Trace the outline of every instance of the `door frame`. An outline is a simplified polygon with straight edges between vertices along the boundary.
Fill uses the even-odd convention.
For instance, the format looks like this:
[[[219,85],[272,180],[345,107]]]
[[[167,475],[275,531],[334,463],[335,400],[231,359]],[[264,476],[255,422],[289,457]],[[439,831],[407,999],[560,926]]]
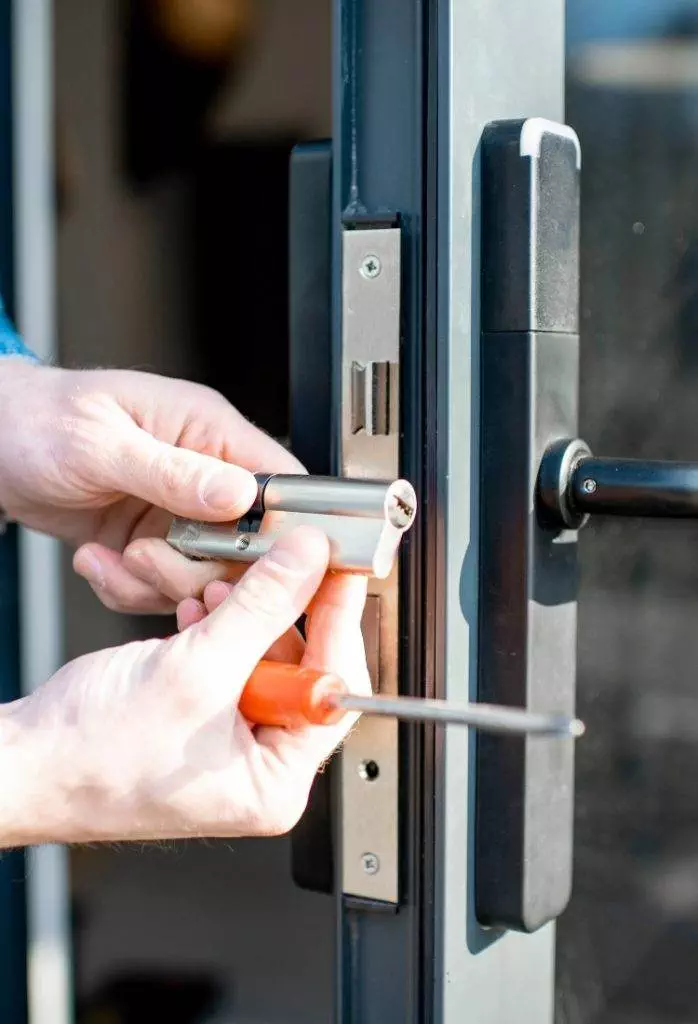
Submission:
[[[499,119],[537,117],[564,120],[564,0],[523,0],[502,18],[499,0],[431,0],[334,0],[334,122],[333,271],[335,395],[338,408],[341,349],[341,228],[346,209],[399,213],[403,234],[401,395],[402,421],[401,472],[415,484],[421,508],[418,527],[407,537],[401,565],[401,693],[466,700],[475,698],[477,681],[479,493],[479,140],[486,123]],[[440,731],[410,726],[401,728],[400,834],[403,896],[398,912],[357,905],[343,898],[338,884],[337,1019],[344,1024],[396,1021],[453,1024],[467,1018],[481,1024],[544,1024],[553,1020],[555,928],[551,924],[533,935],[488,932],[477,924],[473,908],[474,742],[465,730]]]

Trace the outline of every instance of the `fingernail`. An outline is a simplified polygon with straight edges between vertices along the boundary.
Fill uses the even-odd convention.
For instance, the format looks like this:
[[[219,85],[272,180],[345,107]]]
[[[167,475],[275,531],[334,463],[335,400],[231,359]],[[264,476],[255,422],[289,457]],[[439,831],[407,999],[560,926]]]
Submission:
[[[227,596],[231,593],[234,588],[235,584],[229,582],[224,580],[214,580],[207,584],[204,590],[204,597],[212,596],[214,599],[222,595]]]
[[[216,513],[229,513],[232,519],[235,515],[240,515],[247,511],[255,499],[257,488],[253,475],[239,467],[229,466],[214,473],[205,484],[201,496],[203,503]]]
[[[209,612],[215,610],[219,605],[223,603],[234,589],[234,585],[221,580],[211,582],[205,587],[203,595],[204,605]]]
[[[188,598],[181,601],[176,610],[176,614],[178,630],[181,632],[205,618],[206,614],[206,609],[204,604],[200,601],[194,598]]]
[[[80,554],[79,563],[76,567],[76,571],[91,584],[100,587],[105,587],[105,582],[103,568],[100,561],[90,549],[85,549]]]

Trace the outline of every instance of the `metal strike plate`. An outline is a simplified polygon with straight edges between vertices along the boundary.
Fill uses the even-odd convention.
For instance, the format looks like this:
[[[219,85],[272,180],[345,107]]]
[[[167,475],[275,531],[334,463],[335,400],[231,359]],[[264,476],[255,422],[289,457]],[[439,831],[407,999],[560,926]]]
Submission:
[[[400,264],[401,232],[396,226],[344,230],[342,248],[342,356],[341,473],[346,477],[392,479],[398,477],[399,447]],[[345,896],[397,905],[399,898],[398,841],[398,721],[374,718],[364,717],[344,744],[341,762],[341,885]],[[372,628],[366,638],[373,666],[374,686],[381,693],[398,694],[398,570],[396,565],[387,579],[369,581],[369,604]]]

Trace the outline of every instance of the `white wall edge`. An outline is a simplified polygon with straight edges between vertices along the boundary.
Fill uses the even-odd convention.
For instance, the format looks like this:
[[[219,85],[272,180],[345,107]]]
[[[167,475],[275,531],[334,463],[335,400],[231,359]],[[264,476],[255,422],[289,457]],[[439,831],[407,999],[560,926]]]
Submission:
[[[53,0],[13,0],[13,74],[16,306],[18,327],[30,348],[48,363],[56,360],[54,116],[53,52]],[[69,882],[67,850],[56,845],[27,850],[28,980],[29,1024],[73,1024],[73,1016]],[[60,548],[54,540],[22,529],[19,544],[21,646],[20,657],[23,690],[27,693],[45,681],[61,663],[63,626]]]

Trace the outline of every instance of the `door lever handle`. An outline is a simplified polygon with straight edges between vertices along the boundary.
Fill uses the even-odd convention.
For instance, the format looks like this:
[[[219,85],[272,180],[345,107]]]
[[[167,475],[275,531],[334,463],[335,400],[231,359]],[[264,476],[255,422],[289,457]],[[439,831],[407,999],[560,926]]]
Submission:
[[[663,518],[698,518],[698,463],[595,457],[583,441],[566,439],[555,442],[544,452],[537,483],[537,505],[545,525],[576,530],[586,523],[590,515]]]
[[[481,222],[482,228],[480,317],[481,417],[478,642],[478,701],[545,713],[555,710],[574,717],[576,662],[576,533],[544,528],[531,508],[542,458],[554,440],[577,435],[580,145],[571,128],[534,118],[488,124],[481,141]],[[474,846],[475,915],[483,926],[533,931],[561,914],[571,892],[573,854],[574,744],[553,740],[541,745],[535,739],[479,733],[476,744],[477,783]]]

